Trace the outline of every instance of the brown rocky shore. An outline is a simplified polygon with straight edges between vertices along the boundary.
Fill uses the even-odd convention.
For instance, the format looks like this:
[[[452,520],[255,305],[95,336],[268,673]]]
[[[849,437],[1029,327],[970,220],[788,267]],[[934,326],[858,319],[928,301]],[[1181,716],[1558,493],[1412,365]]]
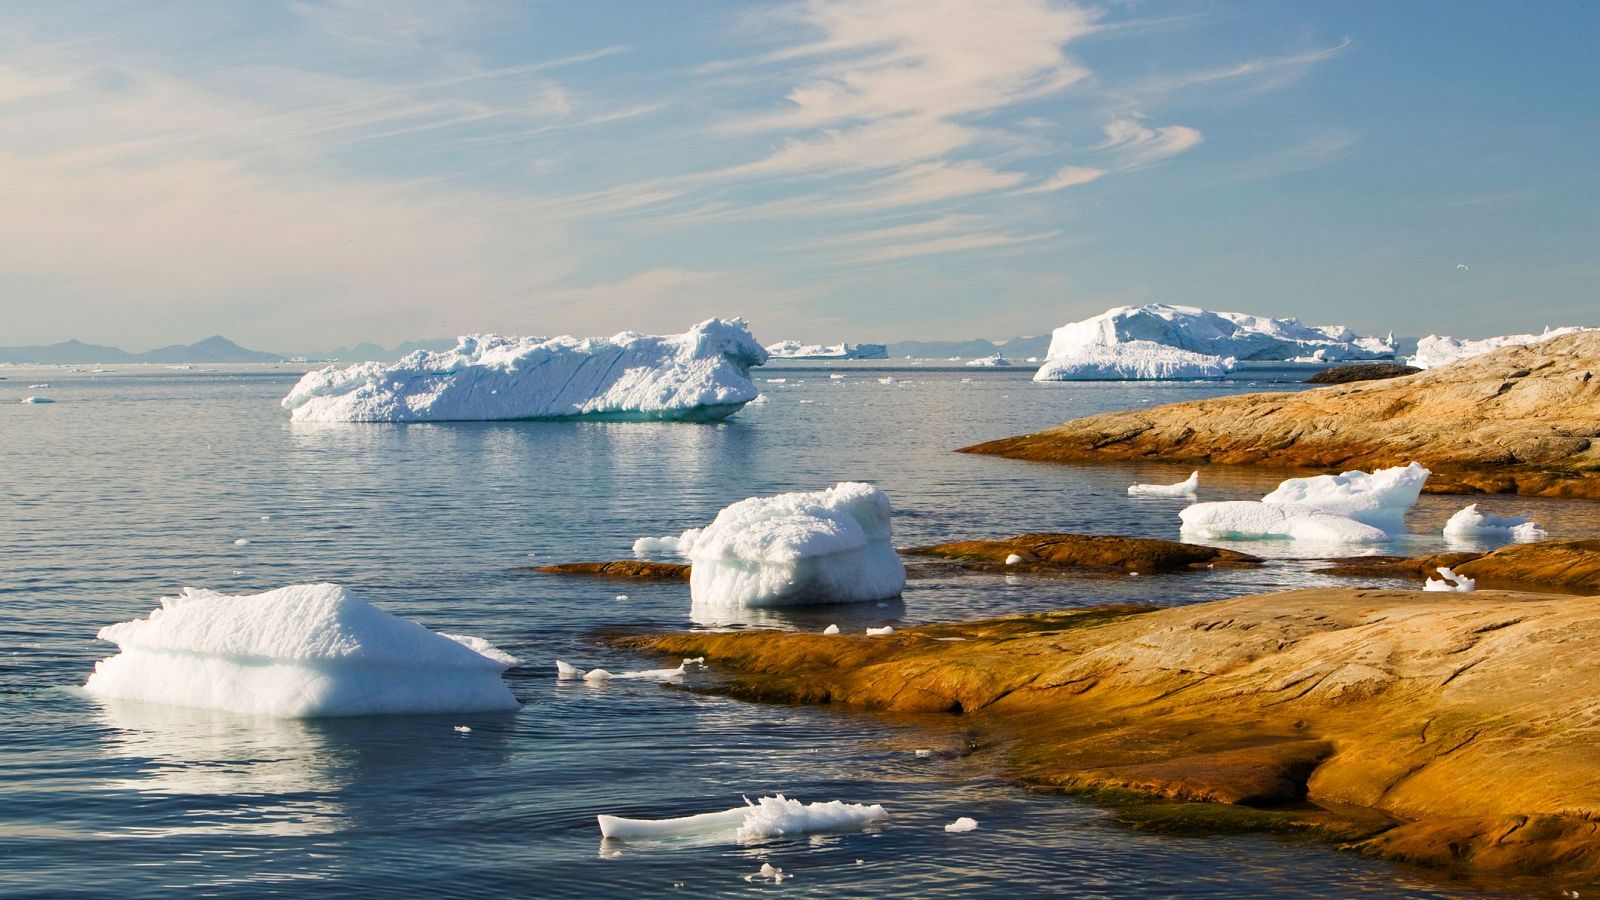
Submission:
[[[836,704],[866,710],[955,714],[1007,771],[1028,782],[1108,798],[1166,798],[1149,814],[1272,831],[1300,831],[1332,838],[1362,853],[1472,873],[1548,875],[1568,884],[1600,877],[1600,653],[1600,605],[1595,597],[1492,591],[1450,595],[1407,590],[1313,589],[1158,609],[1110,607],[911,628],[883,637],[773,632],[703,632],[624,638],[622,645],[677,657],[704,656],[729,679],[718,690],[753,701]]]
[[[1434,472],[1426,489],[1443,493],[1510,492],[1540,496],[1600,498],[1600,331],[1568,335],[1531,346],[1508,348],[1438,369],[1402,377],[1286,393],[1240,395],[1087,417],[1035,433],[968,446],[962,451],[1049,462],[1153,461],[1261,465],[1293,470],[1375,469],[1418,461]]]

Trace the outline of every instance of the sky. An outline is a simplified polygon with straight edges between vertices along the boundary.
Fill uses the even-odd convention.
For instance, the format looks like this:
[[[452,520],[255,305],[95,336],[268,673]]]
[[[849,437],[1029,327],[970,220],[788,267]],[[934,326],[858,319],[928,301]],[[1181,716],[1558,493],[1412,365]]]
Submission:
[[[79,339],[137,350],[222,333],[248,346],[287,352],[479,332],[546,335],[675,332],[711,315],[744,316],[762,342],[990,338],[1039,333],[1114,306],[1161,302],[1346,324],[1362,332],[1478,337],[1568,323],[1600,325],[1600,100],[1600,3],[1346,0],[1323,2],[964,0],[562,0],[299,0],[285,3],[10,0],[0,11],[0,346]]]

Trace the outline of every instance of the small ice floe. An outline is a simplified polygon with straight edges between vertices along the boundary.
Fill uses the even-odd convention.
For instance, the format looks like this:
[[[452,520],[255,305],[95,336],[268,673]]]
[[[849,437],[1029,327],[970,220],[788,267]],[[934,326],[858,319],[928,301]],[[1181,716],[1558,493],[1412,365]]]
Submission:
[[[832,635],[841,633],[838,624],[829,624],[821,633],[825,635]]]
[[[591,669],[581,675],[582,680],[592,684],[609,682],[615,680],[642,680],[664,682],[676,680],[684,676],[690,666],[705,666],[705,657],[683,659],[678,667],[670,669],[655,669],[613,673],[601,668]],[[570,680],[580,677],[576,668],[557,660],[558,680]]]
[[[471,732],[472,728],[466,725],[457,725],[452,727],[454,731],[461,734],[467,734]]]
[[[747,798],[744,806],[723,811],[664,819],[632,819],[609,815],[598,815],[597,819],[603,838],[623,840],[717,835],[726,834],[731,840],[741,843],[820,832],[857,830],[888,818],[886,810],[879,804],[852,804],[836,801],[806,803],[778,794],[752,801]]]
[[[1525,542],[1541,540],[1548,536],[1544,528],[1526,518],[1513,516],[1500,516],[1479,512],[1476,504],[1471,504],[1453,515],[1445,525],[1443,531],[1444,535],[1451,537],[1490,537],[1509,538],[1514,541]]]
[[[1475,579],[1455,573],[1450,567],[1438,567],[1438,572],[1440,579],[1429,578],[1425,583],[1424,590],[1439,592],[1473,592],[1477,588]]]
[[[972,818],[963,816],[944,826],[944,831],[952,833],[962,833],[972,831],[978,829],[978,823]]]
[[[1005,560],[1005,565],[1010,566],[1019,564],[1025,561],[1023,557],[1017,554],[1009,554]]]
[[[234,544],[240,546],[247,545],[251,543],[249,539],[241,538],[233,541]]]
[[[918,758],[930,758],[934,756],[934,751],[931,749],[916,749],[913,754]]]
[[[582,678],[585,671],[558,659],[556,662],[558,680],[577,680]]]
[[[1288,479],[1259,501],[1230,501],[1195,503],[1180,512],[1181,532],[1188,539],[1247,539],[1284,538],[1325,543],[1354,544],[1383,542],[1404,531],[1404,516],[1416,502],[1430,471],[1416,463],[1372,472],[1352,471],[1340,474]]]
[[[1192,496],[1196,492],[1198,485],[1198,471],[1194,471],[1186,480],[1174,484],[1166,485],[1139,483],[1129,486],[1127,490],[1128,494],[1134,496],[1150,496],[1173,497]]]
[[[19,401],[23,404],[48,404],[57,402],[50,398],[42,396],[30,396]]]
[[[751,406],[761,406],[766,404],[768,400],[768,396],[763,393],[759,394],[746,405]]]
[[[626,594],[617,594],[614,599],[617,601],[627,601],[631,598]]]
[[[845,375],[837,373],[831,373],[829,376],[830,380],[838,381],[839,380],[843,380],[847,377]]]
[[[892,635],[896,632],[892,626],[885,626],[881,627],[869,627],[865,629],[865,633],[870,636]]]
[[[780,377],[776,378],[769,378],[765,379],[765,382],[771,384],[782,384],[787,383],[787,378]]]
[[[786,874],[782,868],[773,866],[769,863],[763,863],[760,870],[756,873],[743,876],[745,882],[754,882],[758,880],[769,880],[775,884],[780,884],[788,878],[793,877]]]
[[[968,384],[973,383],[974,379],[969,377],[967,378],[961,378],[959,383]]]
[[[50,383],[35,383],[27,386],[30,389],[42,389],[50,387]]]
[[[259,521],[268,521],[272,519],[272,515],[263,515],[259,517]]]
[[[668,536],[656,537],[647,536],[636,539],[632,547],[632,551],[636,557],[644,557],[651,554],[677,553],[679,549],[679,540],[677,536]]]
[[[886,376],[878,379],[878,383],[887,385],[897,383],[897,380],[891,376]]]

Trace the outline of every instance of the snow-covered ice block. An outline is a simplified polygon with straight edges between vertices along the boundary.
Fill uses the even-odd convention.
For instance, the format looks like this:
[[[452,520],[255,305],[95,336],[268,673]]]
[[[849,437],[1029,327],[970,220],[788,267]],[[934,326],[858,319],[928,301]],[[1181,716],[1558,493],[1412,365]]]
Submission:
[[[1133,484],[1127,490],[1129,495],[1138,496],[1152,496],[1173,497],[1193,495],[1197,491],[1198,483],[1198,471],[1194,471],[1185,481],[1169,485],[1149,484]]]
[[[851,804],[838,801],[805,803],[778,794],[752,802],[747,799],[745,806],[719,812],[656,820],[632,819],[609,815],[599,815],[597,819],[603,837],[623,840],[728,834],[729,839],[742,843],[816,832],[856,830],[887,818],[888,814],[880,804]]]
[[[844,482],[824,491],[789,493],[743,500],[722,509],[708,527],[685,531],[677,540],[677,551],[691,560],[691,596],[696,606],[777,606],[882,600],[900,595],[907,573],[890,540],[891,510],[887,497],[877,488],[863,483]]]
[[[281,402],[295,421],[388,422],[537,419],[584,416],[608,418],[713,421],[727,417],[758,396],[748,370],[767,362],[768,354],[753,338],[742,320],[709,319],[681,335],[657,336],[626,332],[607,338],[525,338],[490,335],[465,336],[452,351],[414,353],[393,364],[365,363],[342,368],[330,367],[307,373]]]
[[[963,816],[944,826],[944,831],[952,833],[963,833],[972,831],[977,829],[978,823],[972,818]]]
[[[1432,592],[1473,592],[1477,588],[1475,579],[1455,573],[1450,567],[1438,567],[1437,571],[1441,579],[1428,578],[1424,585],[1424,590]]]
[[[895,634],[895,629],[891,626],[886,626],[879,627],[867,627],[864,632],[869,636],[883,636]]]
[[[1312,508],[1283,504],[1271,504],[1260,501],[1218,501],[1193,504],[1180,512],[1182,534],[1185,538],[1219,540],[1288,539],[1331,544],[1356,544],[1384,542],[1390,538],[1384,530],[1347,517],[1323,512]]]
[[[821,633],[825,635],[835,635],[840,633],[840,627],[836,624],[830,624]]]
[[[1402,532],[1404,516],[1416,503],[1430,471],[1414,461],[1405,467],[1394,467],[1373,472],[1351,471],[1336,475],[1324,475],[1286,480],[1276,489],[1262,498],[1263,503],[1296,507],[1350,518],[1392,533]]]
[[[1443,535],[1454,537],[1489,537],[1506,538],[1520,542],[1538,541],[1547,537],[1547,532],[1539,525],[1523,517],[1501,516],[1479,512],[1476,504],[1471,504],[1451,516],[1444,527]]]
[[[338,584],[294,585],[247,597],[187,588],[177,597],[164,598],[149,617],[101,628],[99,638],[118,644],[120,653],[98,662],[84,689],[94,695],[276,717],[459,712],[517,709],[518,703],[500,677],[503,671],[520,662],[481,639],[436,633],[360,600]]]

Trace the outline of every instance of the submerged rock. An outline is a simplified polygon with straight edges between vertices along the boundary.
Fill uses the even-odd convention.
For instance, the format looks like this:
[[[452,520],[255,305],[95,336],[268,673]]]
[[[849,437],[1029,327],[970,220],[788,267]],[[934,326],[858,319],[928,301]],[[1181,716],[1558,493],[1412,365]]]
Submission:
[[[1417,461],[1435,473],[1427,488],[1433,492],[1513,492],[1532,495],[1600,498],[1600,353],[1600,331],[1561,336],[1535,345],[1509,348],[1411,376],[1286,394],[1252,394],[1173,404],[1143,410],[1093,415],[1039,432],[965,447],[962,451],[1041,461],[1076,463],[1124,460],[1263,465],[1294,469],[1377,469]]]
[[[1310,830],[1380,856],[1492,872],[1600,875],[1600,746],[1592,734],[1593,685],[1600,682],[1600,608],[1590,598],[1491,591],[1445,595],[1408,590],[1311,589],[1154,610],[1110,607],[904,629],[882,638],[771,632],[693,633],[623,639],[622,645],[653,652],[706,656],[734,675],[723,690],[750,700],[841,704],[866,709],[958,713],[979,742],[1004,749],[1003,765],[1023,780],[1107,797],[1153,796],[1197,803],[1153,815],[1229,827]],[[1512,835],[1518,821],[1532,828],[1529,840]]]
[[[1114,570],[1152,574],[1212,567],[1252,567],[1260,565],[1260,558],[1235,551],[1171,541],[1130,537],[1048,533],[1030,533],[996,540],[967,540],[900,549],[903,555],[936,557],[959,563],[965,568],[980,569],[1057,572]]]
[[[543,574],[584,576],[619,579],[654,580],[672,580],[687,581],[690,577],[691,568],[689,564],[632,560],[603,562],[578,562],[546,565],[534,567],[520,567],[515,571],[529,571]]]

